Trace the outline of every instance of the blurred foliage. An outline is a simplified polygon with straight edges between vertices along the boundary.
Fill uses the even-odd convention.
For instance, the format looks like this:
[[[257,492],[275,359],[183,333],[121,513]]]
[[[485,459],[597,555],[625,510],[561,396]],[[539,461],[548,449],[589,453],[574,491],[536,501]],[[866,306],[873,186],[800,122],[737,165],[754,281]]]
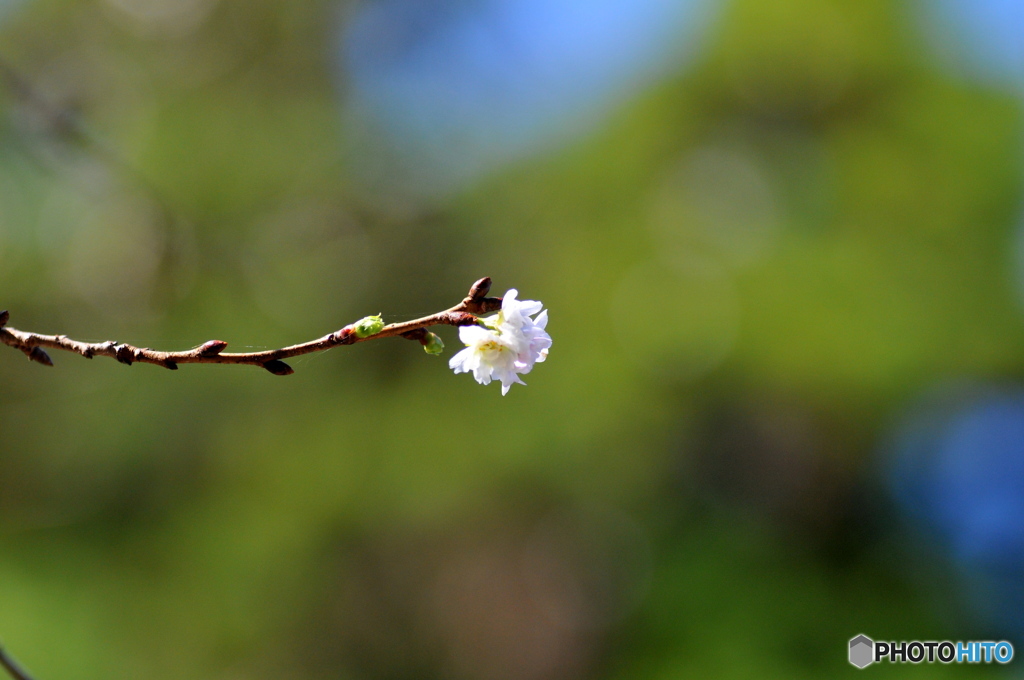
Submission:
[[[954,570],[933,545],[903,531],[878,482],[879,443],[909,401],[935,383],[1014,378],[1024,373],[1024,328],[1010,250],[1021,196],[1021,102],[1010,92],[960,79],[935,61],[905,4],[893,1],[737,0],[724,4],[697,60],[619,107],[597,131],[487,175],[456,195],[415,199],[389,195],[361,178],[375,158],[354,157],[334,43],[351,7],[325,2],[189,2],[34,0],[4,18],[1,57],[35,94],[7,82],[0,99],[0,302],[18,328],[177,349],[219,337],[236,349],[274,347],[315,337],[371,312],[402,320],[453,305],[482,274],[550,308],[553,355],[506,398],[450,371],[411,343],[381,341],[302,358],[289,379],[238,367],[186,366],[176,373],[61,355],[51,371],[4,352],[0,403],[0,629],[4,642],[41,680],[61,678],[535,678],[818,677],[848,672],[846,642],[861,631],[877,639],[1005,639],[972,615]],[[991,667],[880,666],[878,676],[969,677],[999,673]]]

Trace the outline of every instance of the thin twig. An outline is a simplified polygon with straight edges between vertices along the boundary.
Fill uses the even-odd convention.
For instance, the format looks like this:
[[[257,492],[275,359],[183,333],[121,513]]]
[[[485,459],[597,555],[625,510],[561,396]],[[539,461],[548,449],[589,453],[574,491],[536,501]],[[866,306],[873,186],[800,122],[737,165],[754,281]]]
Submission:
[[[87,358],[102,356],[114,358],[127,365],[137,362],[155,364],[173,370],[182,363],[237,364],[260,366],[277,375],[290,375],[293,371],[283,360],[293,357],[373,339],[397,336],[427,342],[422,329],[436,325],[466,326],[480,323],[476,315],[497,311],[501,306],[501,298],[487,298],[492,279],[485,277],[472,286],[467,297],[454,307],[432,315],[409,321],[387,325],[378,333],[365,337],[358,337],[352,324],[315,340],[278,349],[247,353],[222,353],[228,343],[218,340],[211,340],[193,349],[176,352],[160,351],[112,341],[90,343],[73,340],[63,335],[43,335],[19,330],[6,325],[9,315],[7,311],[0,312],[0,342],[22,351],[32,360],[50,366],[54,365],[43,347],[78,353]]]
[[[31,676],[14,661],[8,654],[1,644],[0,647],[0,666],[4,669],[16,680],[32,680]]]

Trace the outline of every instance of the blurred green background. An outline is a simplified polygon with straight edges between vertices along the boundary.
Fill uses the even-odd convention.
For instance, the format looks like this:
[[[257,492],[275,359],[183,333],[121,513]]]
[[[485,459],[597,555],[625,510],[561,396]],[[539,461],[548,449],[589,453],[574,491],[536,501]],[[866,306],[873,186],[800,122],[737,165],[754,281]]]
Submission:
[[[816,678],[857,672],[845,659],[848,639],[1020,639],[1024,582],[1024,413],[1019,392],[1024,363],[1019,241],[1024,111],[1012,48],[1003,54],[984,28],[1024,30],[1005,3],[794,0],[540,2],[533,0],[322,2],[185,0],[27,0],[0,5],[0,303],[18,329],[175,350],[222,338],[235,352],[311,340],[372,312],[400,321],[452,306],[481,275],[549,308],[552,355],[506,396],[447,370],[458,334],[441,328],[448,350],[441,361],[398,339],[367,343],[297,359],[287,379],[246,367],[184,366],[177,373],[54,352],[53,370],[4,348],[0,362],[0,640],[40,679],[144,678],[506,679]],[[866,671],[887,677],[998,676],[1006,667],[884,664]],[[954,13],[992,11],[977,27]]]

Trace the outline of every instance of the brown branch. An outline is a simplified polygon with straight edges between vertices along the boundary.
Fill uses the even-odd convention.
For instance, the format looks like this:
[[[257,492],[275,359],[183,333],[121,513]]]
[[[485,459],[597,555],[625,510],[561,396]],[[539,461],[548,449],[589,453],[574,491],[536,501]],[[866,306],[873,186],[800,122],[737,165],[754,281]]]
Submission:
[[[378,333],[365,337],[358,337],[352,323],[333,333],[311,341],[278,349],[248,353],[222,353],[228,343],[218,340],[211,340],[193,349],[176,352],[160,351],[112,341],[90,343],[73,340],[63,335],[42,335],[5,326],[10,315],[6,311],[0,312],[0,342],[23,352],[29,359],[48,366],[54,365],[44,347],[77,353],[87,358],[106,355],[128,365],[136,362],[155,364],[176,371],[178,364],[193,363],[242,364],[260,366],[276,375],[289,375],[294,371],[283,360],[293,357],[373,339],[398,336],[426,343],[426,334],[421,330],[436,325],[465,326],[479,323],[477,315],[500,310],[502,299],[486,297],[492,281],[486,276],[472,286],[467,297],[454,307],[432,315],[409,321],[387,325]]]
[[[31,676],[14,661],[8,654],[4,648],[0,644],[0,666],[5,670],[16,680],[32,680]]]

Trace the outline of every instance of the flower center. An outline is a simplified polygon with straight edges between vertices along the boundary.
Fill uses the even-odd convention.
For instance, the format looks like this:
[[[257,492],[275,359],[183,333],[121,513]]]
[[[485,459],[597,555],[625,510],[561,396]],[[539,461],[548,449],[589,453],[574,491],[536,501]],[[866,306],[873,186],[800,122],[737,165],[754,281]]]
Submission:
[[[504,346],[493,340],[489,340],[479,345],[479,351],[484,352],[491,351],[500,352],[504,350]]]

